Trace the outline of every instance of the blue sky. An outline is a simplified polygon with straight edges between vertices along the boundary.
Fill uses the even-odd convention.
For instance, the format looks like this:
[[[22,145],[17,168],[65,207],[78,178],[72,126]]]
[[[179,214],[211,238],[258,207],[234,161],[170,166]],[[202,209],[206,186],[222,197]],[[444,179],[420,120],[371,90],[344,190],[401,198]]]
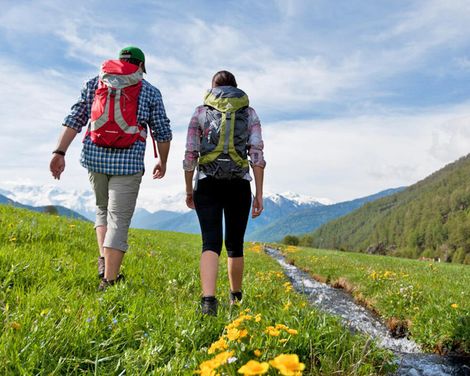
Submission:
[[[152,206],[152,197],[183,191],[181,161],[184,151],[185,129],[194,108],[199,104],[213,74],[220,69],[228,69],[236,75],[239,86],[247,92],[262,121],[266,148],[266,189],[272,192],[291,191],[338,201],[359,197],[392,187],[412,184],[448,163],[468,153],[470,142],[470,2],[457,0],[439,1],[189,1],[38,1],[5,2],[0,17],[0,79],[4,87],[0,94],[0,122],[2,128],[0,181],[36,184],[56,184],[63,188],[88,188],[86,172],[78,163],[81,134],[69,151],[66,173],[60,182],[51,181],[48,170],[50,152],[56,144],[61,122],[78,94],[82,82],[96,74],[101,61],[116,56],[118,49],[130,44],[139,45],[147,55],[147,79],[161,89],[174,132],[168,175],[164,182],[144,180],[141,201]],[[146,163],[149,170],[153,162],[149,151]]]

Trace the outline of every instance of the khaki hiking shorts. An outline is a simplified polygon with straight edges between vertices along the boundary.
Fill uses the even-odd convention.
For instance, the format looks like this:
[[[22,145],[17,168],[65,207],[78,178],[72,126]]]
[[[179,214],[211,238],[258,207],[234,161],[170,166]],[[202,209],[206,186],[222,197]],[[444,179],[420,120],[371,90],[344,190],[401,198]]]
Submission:
[[[89,179],[95,195],[96,201],[96,215],[95,228],[101,226],[107,226],[106,234],[103,245],[104,247],[113,248],[121,251],[126,252],[128,248],[128,231],[135,208],[140,185],[142,179],[143,171],[132,175],[108,175],[89,171]]]

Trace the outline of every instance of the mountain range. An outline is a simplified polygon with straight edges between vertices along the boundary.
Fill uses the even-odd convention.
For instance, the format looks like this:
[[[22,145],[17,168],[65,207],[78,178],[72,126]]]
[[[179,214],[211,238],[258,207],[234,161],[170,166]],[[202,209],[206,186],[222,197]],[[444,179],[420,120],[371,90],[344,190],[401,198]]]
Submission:
[[[82,220],[89,221],[89,219],[74,211],[68,208],[64,207],[60,205],[53,205],[37,206],[25,205],[10,199],[2,194],[0,194],[0,204],[9,205],[16,207],[27,209],[33,211],[46,213],[55,215],[59,215]]]
[[[367,204],[345,216],[329,222],[304,238],[302,244],[323,248],[331,248],[416,258],[423,257],[470,264],[470,188],[468,183],[470,175],[470,154],[435,172],[424,179],[410,186],[402,191]]]
[[[360,207],[365,203],[394,193],[402,188],[381,191],[373,195],[350,201],[333,204],[327,199],[319,199],[290,192],[279,194],[266,194],[264,198],[264,214],[254,220],[250,218],[248,224],[246,235],[246,240],[268,241],[278,241],[288,234],[301,234],[310,232],[326,222],[348,213]],[[0,189],[0,193],[8,200],[30,207],[48,207],[55,206],[60,213],[67,208],[90,220],[94,220],[94,196],[92,192],[75,190],[66,191],[54,186],[17,185],[8,190]],[[181,204],[184,200],[184,196],[178,194],[162,198],[160,205],[163,209],[153,212],[141,207],[137,207],[131,224],[133,228],[153,229],[192,233],[199,233],[199,224],[195,212],[191,210],[181,211]],[[175,210],[168,210],[168,208],[175,208]]]

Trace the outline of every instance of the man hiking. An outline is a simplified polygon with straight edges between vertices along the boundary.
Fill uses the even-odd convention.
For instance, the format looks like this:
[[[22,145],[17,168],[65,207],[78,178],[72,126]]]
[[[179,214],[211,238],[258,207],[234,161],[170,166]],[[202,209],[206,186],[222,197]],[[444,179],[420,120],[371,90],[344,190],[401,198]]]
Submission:
[[[138,47],[130,46],[120,50],[119,60],[107,60],[102,65],[100,74],[85,83],[79,99],[73,106],[63,122],[64,128],[50,162],[50,171],[55,179],[59,179],[65,167],[65,155],[70,144],[83,127],[88,126],[83,142],[80,162],[82,166],[88,169],[89,179],[96,197],[96,216],[95,227],[100,256],[98,260],[98,274],[101,279],[99,290],[103,290],[124,278],[119,273],[124,254],[128,248],[128,232],[144,170],[144,160],[147,131],[156,139],[159,157],[153,171],[153,179],[160,179],[165,176],[167,159],[172,137],[170,122],[166,114],[160,91],[142,78],[145,72],[145,55]]]

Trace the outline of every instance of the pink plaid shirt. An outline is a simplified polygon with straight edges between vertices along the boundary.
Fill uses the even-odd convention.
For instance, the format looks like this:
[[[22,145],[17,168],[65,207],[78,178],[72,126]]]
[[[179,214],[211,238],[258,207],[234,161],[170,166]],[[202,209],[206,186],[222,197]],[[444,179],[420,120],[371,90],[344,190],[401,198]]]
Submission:
[[[205,119],[205,106],[202,105],[197,107],[190,121],[188,128],[186,146],[185,157],[183,163],[183,169],[186,171],[192,171],[196,168],[199,156],[201,139],[203,130],[203,126]],[[264,159],[263,150],[264,144],[263,144],[260,121],[254,109],[248,106],[249,119],[248,117],[248,129],[249,133],[248,148],[248,153],[250,157],[250,164],[253,166],[265,167],[266,163]]]

